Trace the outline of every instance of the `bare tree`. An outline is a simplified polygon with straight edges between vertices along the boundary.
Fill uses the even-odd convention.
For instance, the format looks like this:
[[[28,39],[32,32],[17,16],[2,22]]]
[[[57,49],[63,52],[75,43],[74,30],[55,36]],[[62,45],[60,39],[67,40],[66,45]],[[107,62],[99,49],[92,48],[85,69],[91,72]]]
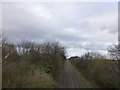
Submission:
[[[82,59],[87,60],[91,60],[102,59],[106,59],[106,57],[97,52],[92,51],[92,52],[87,51],[87,53],[86,53],[82,56],[81,57]]]
[[[108,49],[108,53],[110,54],[111,58],[112,59],[116,60],[120,60],[120,43],[118,44],[109,46]]]

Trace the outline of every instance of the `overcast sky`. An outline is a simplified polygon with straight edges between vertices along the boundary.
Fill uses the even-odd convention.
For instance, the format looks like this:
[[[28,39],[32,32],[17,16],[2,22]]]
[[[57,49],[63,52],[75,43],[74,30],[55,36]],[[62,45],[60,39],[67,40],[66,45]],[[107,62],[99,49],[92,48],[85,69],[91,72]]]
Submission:
[[[107,53],[106,48],[111,44],[117,43],[118,41],[118,10],[117,3],[109,2],[91,2],[87,3],[78,2],[74,3],[70,2],[66,2],[62,3],[60,2],[52,3],[54,2],[49,2],[41,3],[43,2],[37,3],[38,2],[32,3],[28,3],[23,2],[19,3],[4,2],[2,5],[2,28],[3,32],[11,42],[16,43],[20,42],[22,40],[28,40],[38,42],[50,41],[50,42],[54,41],[58,41],[64,46],[67,48],[67,55],[68,57],[76,55],[80,56],[86,52],[86,50],[91,51],[91,50],[99,52],[103,54]]]

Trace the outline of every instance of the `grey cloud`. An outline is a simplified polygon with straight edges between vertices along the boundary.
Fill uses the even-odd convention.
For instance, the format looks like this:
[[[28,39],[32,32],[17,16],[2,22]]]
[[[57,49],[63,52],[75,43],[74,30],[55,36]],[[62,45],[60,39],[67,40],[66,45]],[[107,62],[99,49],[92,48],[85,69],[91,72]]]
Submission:
[[[80,50],[84,51],[82,53],[87,49],[88,50],[96,50],[100,49],[101,50],[105,50],[107,46],[105,46],[106,41],[110,42],[114,42],[116,39],[114,34],[111,35],[110,33],[117,32],[116,29],[116,24],[114,24],[115,20],[110,17],[115,17],[110,14],[115,12],[116,15],[116,11],[114,11],[115,7],[114,5],[110,6],[112,4],[110,3],[108,4],[110,4],[108,8],[106,6],[108,3],[102,4],[94,3],[3,3],[3,7],[2,11],[3,19],[2,25],[3,23],[3,31],[12,42],[16,42],[25,39],[36,41],[36,42],[49,40],[48,41],[56,40],[60,41],[63,45],[67,47],[67,49],[73,51],[74,54],[77,54]],[[108,30],[108,32],[104,34],[100,31],[105,31]],[[89,42],[88,44],[84,44],[82,43],[87,43],[85,42]],[[96,43],[98,42],[105,42],[103,43]],[[106,19],[106,21],[103,20]]]
[[[117,27],[117,20],[116,23],[111,25],[112,24],[109,24],[105,25],[105,24],[101,26],[101,28],[102,32],[103,30],[107,30],[109,33],[117,33],[118,31],[118,27],[117,29],[118,25]]]

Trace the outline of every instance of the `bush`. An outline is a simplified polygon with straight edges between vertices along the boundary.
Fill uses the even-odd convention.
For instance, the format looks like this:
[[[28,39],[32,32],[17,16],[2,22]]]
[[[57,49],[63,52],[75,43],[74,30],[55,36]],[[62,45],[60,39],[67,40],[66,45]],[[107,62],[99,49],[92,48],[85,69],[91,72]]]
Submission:
[[[119,61],[110,60],[100,59],[96,59],[92,60],[94,59],[90,60],[89,58],[89,60],[81,58],[82,59],[76,60],[71,60],[72,63],[76,66],[83,76],[84,76],[92,82],[93,81],[99,85],[99,86],[105,88],[103,87],[108,88],[118,88],[119,74],[119,70],[118,63]]]
[[[49,43],[37,44],[32,42],[26,41],[22,41],[21,43],[15,46],[14,44],[8,44],[7,42],[3,44],[3,51],[2,55],[3,61],[3,87],[6,88],[14,88],[19,87],[24,88],[28,87],[29,88],[44,88],[54,87],[55,85],[55,81],[58,81],[59,76],[63,68],[64,63],[65,59],[65,51],[64,47],[63,47],[57,42],[53,43]]]
[[[38,67],[35,65],[28,65],[16,64],[12,64],[10,65],[6,68],[3,68],[3,88],[51,88],[55,87],[55,83],[50,75],[49,75],[43,71]]]

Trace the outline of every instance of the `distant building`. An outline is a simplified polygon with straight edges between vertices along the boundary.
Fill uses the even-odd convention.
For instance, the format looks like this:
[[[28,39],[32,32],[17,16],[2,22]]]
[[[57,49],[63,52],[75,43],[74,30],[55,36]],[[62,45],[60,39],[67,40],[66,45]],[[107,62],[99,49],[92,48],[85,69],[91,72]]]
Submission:
[[[75,56],[68,58],[68,60],[79,60],[81,58],[78,56]]]

